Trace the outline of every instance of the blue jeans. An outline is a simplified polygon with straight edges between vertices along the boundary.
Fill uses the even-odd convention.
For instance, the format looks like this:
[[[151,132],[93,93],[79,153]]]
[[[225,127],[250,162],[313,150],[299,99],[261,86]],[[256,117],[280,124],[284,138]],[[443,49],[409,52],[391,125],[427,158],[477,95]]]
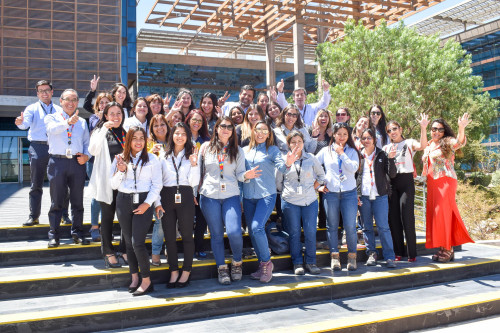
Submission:
[[[364,228],[364,236],[367,248],[367,252],[377,252],[373,227],[373,218],[375,218],[375,222],[377,226],[379,236],[382,246],[382,251],[384,259],[388,259],[395,260],[395,255],[393,247],[393,242],[388,222],[388,199],[387,194],[383,196],[377,196],[375,200],[369,200],[369,196],[361,196],[362,206],[359,208]]]
[[[246,221],[249,228],[249,232],[255,251],[260,262],[266,262],[270,260],[270,254],[267,236],[265,230],[265,226],[271,214],[276,202],[276,194],[275,194],[259,199],[243,199],[243,205]]]
[[[302,256],[302,248],[300,240],[301,234],[301,220],[302,218],[305,240],[305,264],[316,264],[316,228],[318,212],[318,201],[316,200],[307,206],[297,206],[282,200],[281,204],[283,215],[286,219],[285,230],[289,235],[289,243],[291,256],[293,264],[295,265],[304,263]]]
[[[155,219],[155,221],[153,226],[152,239],[152,254],[156,255],[160,255],[164,240],[164,234],[162,226],[161,219],[158,218],[155,211],[154,215]]]
[[[242,257],[243,241],[241,227],[241,213],[240,196],[235,196],[225,199],[213,199],[200,195],[200,207],[206,220],[210,231],[211,239],[211,246],[216,262],[217,266],[225,265],[224,246],[224,227],[225,227],[233,257],[233,261],[242,262]]]
[[[326,215],[327,217],[327,233],[330,250],[331,253],[338,252],[338,241],[339,211],[341,212],[346,236],[348,251],[350,253],[357,253],[357,247],[356,221],[357,209],[357,196],[356,189],[344,192],[331,192],[325,193],[323,197]]]
[[[101,208],[99,202],[94,198],[92,198],[91,203],[91,225],[94,226],[98,226],[99,224],[99,217],[101,210]],[[93,162],[87,162],[86,167],[86,172],[89,179],[90,179],[93,169]]]

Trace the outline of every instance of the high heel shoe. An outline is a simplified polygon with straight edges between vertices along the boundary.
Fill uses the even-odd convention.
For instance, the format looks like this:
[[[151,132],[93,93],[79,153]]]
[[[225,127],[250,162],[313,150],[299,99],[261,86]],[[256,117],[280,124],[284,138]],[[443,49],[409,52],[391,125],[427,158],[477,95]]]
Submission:
[[[185,282],[181,282],[179,281],[180,279],[181,273],[180,275],[176,283],[175,282],[175,287],[178,288],[183,288],[188,286],[190,282],[191,275],[189,275],[187,280]]]
[[[119,268],[123,266],[119,263],[118,258],[116,263],[111,263],[109,260],[110,257],[114,257],[116,255],[110,254],[109,254],[104,257],[105,267],[108,268]]]
[[[175,282],[167,282],[166,287],[168,288],[166,289],[171,289],[175,288],[177,283],[181,276],[181,274],[179,274]]]
[[[150,284],[145,290],[141,291],[138,290],[134,291],[132,295],[135,296],[141,296],[150,293],[154,291],[154,286],[152,282]]]
[[[449,250],[443,250],[437,261],[441,263],[446,263],[454,260],[454,253],[453,249]]]
[[[116,255],[117,257],[122,259],[123,260],[125,265],[128,265],[129,264],[127,259],[125,258],[123,253],[119,252],[117,252]]]
[[[445,249],[441,247],[437,253],[432,256],[432,260],[435,261],[439,261],[439,257],[442,256],[444,250]]]
[[[138,289],[142,282],[142,280],[139,276],[139,280],[137,286],[134,287],[130,287],[129,285],[128,291],[129,293],[133,293]]]

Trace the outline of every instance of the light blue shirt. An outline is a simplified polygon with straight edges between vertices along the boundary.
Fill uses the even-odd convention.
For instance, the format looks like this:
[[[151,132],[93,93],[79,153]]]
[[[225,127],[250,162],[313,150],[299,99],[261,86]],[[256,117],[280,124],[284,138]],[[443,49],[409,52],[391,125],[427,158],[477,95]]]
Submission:
[[[283,173],[286,169],[285,162],[279,149],[275,146],[271,146],[266,150],[266,143],[262,143],[248,150],[248,146],[244,148],[246,171],[258,166],[262,172],[260,177],[248,180],[247,182],[243,183],[243,197],[247,199],[260,199],[276,193],[276,169]]]
[[[62,107],[55,105],[51,102],[49,106],[45,105],[43,102],[39,101],[26,107],[23,113],[24,119],[23,123],[17,127],[22,130],[29,129],[28,134],[28,141],[47,141],[47,134],[45,125],[44,120],[45,116],[53,113],[62,112]]]
[[[44,120],[48,137],[49,150],[49,154],[60,155],[66,155],[66,150],[70,147],[72,156],[78,153],[82,153],[91,157],[91,155],[88,151],[89,141],[90,137],[86,121],[80,117],[77,123],[72,126],[68,124],[66,120],[70,117],[67,113],[61,111],[46,116]],[[68,128],[72,134],[71,139],[71,145],[69,145],[68,134]]]
[[[355,174],[359,166],[359,158],[356,150],[348,146],[345,147],[344,154],[338,155],[333,148],[333,145],[322,148],[316,156],[320,163],[324,165],[326,174],[325,179],[325,184],[330,192],[344,192],[352,190],[356,188]],[[341,166],[342,174],[347,178],[343,181],[340,180],[341,175],[339,165],[341,160]]]

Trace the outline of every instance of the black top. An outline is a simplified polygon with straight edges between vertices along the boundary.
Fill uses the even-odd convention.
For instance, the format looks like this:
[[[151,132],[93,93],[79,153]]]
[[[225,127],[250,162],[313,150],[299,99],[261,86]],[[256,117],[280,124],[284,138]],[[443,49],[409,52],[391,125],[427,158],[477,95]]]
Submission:
[[[120,139],[122,134],[122,129],[109,129],[107,133],[106,134],[106,139],[108,143],[108,145],[111,161],[113,161],[115,157],[115,155],[119,154],[123,152],[123,148],[120,142],[118,141],[117,137],[117,135]]]
[[[92,101],[95,96],[96,92],[94,91],[89,91],[86,96],[84,101],[83,108],[87,111],[93,114],[94,113]]]
[[[374,167],[374,173],[375,183],[379,196],[390,195],[390,178],[396,177],[397,171],[394,158],[389,158],[386,153],[382,150],[376,146],[375,154]],[[365,159],[363,154],[364,150],[362,150],[361,153],[360,165],[358,170],[356,174],[356,180],[358,196],[361,196],[362,182],[364,166]]]

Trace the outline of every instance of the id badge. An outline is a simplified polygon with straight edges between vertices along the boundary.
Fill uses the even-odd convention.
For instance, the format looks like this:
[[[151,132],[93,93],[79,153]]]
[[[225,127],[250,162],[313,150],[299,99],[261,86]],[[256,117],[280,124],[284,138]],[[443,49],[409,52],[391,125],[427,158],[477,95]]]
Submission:
[[[226,190],[226,184],[225,183],[221,183],[220,186],[220,190],[221,192],[225,192]]]
[[[302,186],[298,186],[297,189],[297,193],[298,195],[302,195]]]
[[[376,197],[374,192],[373,189],[370,193],[369,198],[369,200],[373,201],[374,199],[375,201]]]
[[[70,158],[68,159],[72,158],[72,153],[71,148],[67,148],[66,150],[66,154],[65,154],[67,158]]]
[[[138,204],[139,202],[139,195],[138,193],[134,193],[133,196],[133,204]]]
[[[346,179],[347,181],[347,179],[346,175],[342,174],[341,174],[339,178],[340,182],[344,182]]]
[[[176,193],[174,197],[174,200],[176,204],[182,203],[181,202],[181,195],[180,193]]]

